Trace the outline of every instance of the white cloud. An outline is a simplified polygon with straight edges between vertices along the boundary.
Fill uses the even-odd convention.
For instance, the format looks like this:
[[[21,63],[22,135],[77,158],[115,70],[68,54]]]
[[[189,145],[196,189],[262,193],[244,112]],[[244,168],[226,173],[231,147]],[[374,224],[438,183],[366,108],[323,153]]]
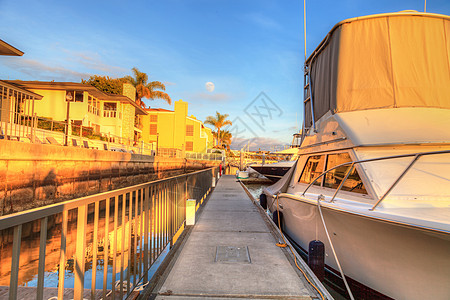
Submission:
[[[114,77],[118,76],[123,73],[129,70],[120,67],[112,66],[104,63],[98,53],[82,52],[77,52],[62,48],[61,50],[68,55],[67,59],[81,65],[94,71],[94,73],[104,73],[109,76]]]
[[[32,78],[36,80],[45,80],[68,81],[74,81],[79,82],[83,78],[88,78],[91,74],[87,73],[79,72],[66,68],[59,66],[53,66],[47,65],[35,60],[27,59],[16,58],[12,59],[4,59],[3,64],[16,71],[28,75]]]
[[[240,138],[232,138],[231,149],[235,150],[239,150],[248,144],[251,151],[255,151],[260,149],[266,151],[277,149],[278,150],[284,149],[287,144],[277,139],[272,138],[258,137],[248,139]]]
[[[194,99],[198,98],[199,99],[212,101],[217,102],[222,102],[226,101],[230,99],[230,95],[229,95],[225,93],[215,93],[213,94],[209,93],[202,92],[192,95],[193,100]]]
[[[260,13],[251,13],[244,15],[244,20],[248,20],[257,25],[268,29],[282,29],[281,25],[272,19]]]
[[[77,52],[63,48],[58,45],[55,48],[62,54],[62,58],[56,61],[51,61],[50,59],[42,60],[27,58],[6,57],[2,58],[3,64],[12,69],[17,73],[21,73],[34,80],[45,80],[68,81],[72,81],[79,82],[82,78],[86,79],[93,74],[103,74],[112,77],[119,77],[128,70],[123,68],[109,65],[103,62],[101,57],[98,53],[84,52]]]

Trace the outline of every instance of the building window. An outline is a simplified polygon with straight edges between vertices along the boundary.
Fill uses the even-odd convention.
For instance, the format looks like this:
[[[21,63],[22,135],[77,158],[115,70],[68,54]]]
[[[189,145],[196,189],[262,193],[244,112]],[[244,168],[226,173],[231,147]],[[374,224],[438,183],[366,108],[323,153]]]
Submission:
[[[186,128],[186,136],[193,136],[194,134],[194,126],[192,125],[187,125]]]
[[[309,157],[302,174],[300,178],[299,182],[304,183],[310,184],[313,181],[324,171],[325,160],[325,156],[321,155],[315,155],[317,156],[313,156]],[[321,186],[321,183],[323,179],[323,177],[322,177],[313,184],[316,185]]]
[[[78,92],[75,92],[75,102],[83,102],[84,98],[84,92],[80,91],[76,91]]]
[[[80,91],[66,91],[66,101],[69,102],[83,102],[83,96],[84,92]]]
[[[100,133],[100,125],[94,124],[93,123],[94,132],[99,133]]]
[[[112,118],[116,118],[117,114],[117,103],[105,102],[103,106],[103,116],[106,117]]]
[[[150,115],[150,122],[157,122],[158,118],[158,115]]]
[[[193,151],[193,142],[188,142],[190,141],[186,142],[186,151]]]
[[[157,124],[150,124],[150,135],[157,135]]]

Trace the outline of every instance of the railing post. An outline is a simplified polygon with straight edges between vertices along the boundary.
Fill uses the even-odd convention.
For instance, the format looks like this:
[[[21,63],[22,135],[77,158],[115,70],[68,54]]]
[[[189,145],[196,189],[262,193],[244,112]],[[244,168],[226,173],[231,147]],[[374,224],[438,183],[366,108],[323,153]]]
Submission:
[[[93,236],[94,234],[92,245],[93,256],[92,259],[92,271],[91,292],[91,298],[95,300],[95,294],[97,263],[98,240],[98,236],[99,226],[98,227],[99,220],[99,201],[96,201],[94,205],[94,227]]]
[[[67,210],[64,210],[62,214],[61,242],[60,247],[60,261],[59,265],[58,286],[58,299],[63,299],[64,289],[65,268],[66,260],[66,248],[67,234],[68,212]]]
[[[87,215],[87,205],[83,205],[78,208],[77,225],[77,241],[76,245],[75,268],[75,272],[74,296],[74,300],[83,300],[84,284],[85,263],[85,259],[86,237],[85,230]]]
[[[46,249],[47,233],[48,217],[44,217],[40,222],[41,222],[40,227],[40,235],[39,258],[38,275],[37,290],[37,294],[36,299],[39,300],[43,300],[44,279],[45,263]]]
[[[38,123],[37,115],[35,112],[33,116],[32,115],[32,120],[31,137],[31,142],[34,143],[35,143],[36,137],[36,130]]]
[[[149,237],[148,239],[149,233],[149,205],[150,191],[150,187],[145,188],[144,201],[144,206],[143,210],[144,216],[144,269],[144,282],[145,284],[148,280],[148,272],[149,266],[148,262],[149,242]]]
[[[103,299],[106,299],[107,289],[107,276],[109,256],[109,230],[110,208],[110,199],[111,198],[107,197],[105,203],[105,208],[106,212],[105,213],[104,236],[103,253],[104,257],[103,259],[104,263],[103,282]]]
[[[17,299],[18,275],[19,275],[19,262],[21,241],[22,231],[22,225],[14,226],[13,243],[12,253],[11,268],[10,282],[9,293],[9,300],[13,300]]]
[[[117,261],[116,256],[117,258],[117,242],[118,236],[117,238],[118,219],[118,215],[119,205],[118,207],[119,196],[115,196],[114,199],[114,224],[113,239],[113,243],[112,247],[113,253],[112,282],[113,293],[111,295],[113,300],[115,299],[115,287],[116,279]]]
[[[123,292],[124,288],[123,284],[124,280],[124,273],[125,245],[126,232],[125,231],[126,227],[125,214],[126,210],[127,194],[123,194],[122,197],[122,210],[121,223],[122,229],[121,234],[122,232],[121,247],[121,255],[120,253],[121,258],[120,279],[120,299],[123,299]]]

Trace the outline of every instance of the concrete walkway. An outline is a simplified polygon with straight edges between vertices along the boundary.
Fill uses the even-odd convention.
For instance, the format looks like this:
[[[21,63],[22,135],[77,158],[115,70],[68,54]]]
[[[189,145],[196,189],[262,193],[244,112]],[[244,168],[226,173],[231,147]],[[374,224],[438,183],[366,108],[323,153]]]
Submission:
[[[234,176],[222,176],[194,228],[188,237],[172,269],[157,293],[156,299],[220,299],[226,297],[236,298],[269,299],[309,299],[318,297],[317,293],[311,288],[302,275],[298,273],[289,261],[282,249],[274,245],[278,242],[273,235],[270,228],[263,219],[258,209],[250,199]]]

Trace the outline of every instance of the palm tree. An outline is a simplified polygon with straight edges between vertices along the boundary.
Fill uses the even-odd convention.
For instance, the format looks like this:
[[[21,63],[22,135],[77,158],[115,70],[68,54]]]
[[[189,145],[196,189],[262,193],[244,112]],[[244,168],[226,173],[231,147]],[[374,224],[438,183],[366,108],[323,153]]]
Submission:
[[[221,143],[217,146],[219,146],[219,148],[224,148],[229,149],[231,144],[232,134],[227,130],[222,130],[218,135],[218,133],[214,131],[213,134],[213,136],[219,141],[220,139]]]
[[[227,114],[223,114],[223,115],[216,111],[216,116],[208,116],[205,121],[204,123],[207,124],[213,125],[217,130],[216,139],[217,137],[219,147],[221,147],[222,143],[220,142],[222,141],[221,137],[221,128],[227,125],[232,125],[232,122],[229,120],[225,120],[227,119],[229,115]]]
[[[169,95],[163,91],[165,91],[165,85],[158,81],[154,81],[147,83],[148,79],[148,75],[144,72],[140,72],[135,66],[132,70],[134,74],[134,77],[130,76],[123,77],[136,88],[136,103],[142,107],[146,109],[146,104],[142,100],[142,98],[152,99],[161,99],[166,101],[170,105],[172,101]],[[158,91],[157,89],[162,90],[162,91]]]

